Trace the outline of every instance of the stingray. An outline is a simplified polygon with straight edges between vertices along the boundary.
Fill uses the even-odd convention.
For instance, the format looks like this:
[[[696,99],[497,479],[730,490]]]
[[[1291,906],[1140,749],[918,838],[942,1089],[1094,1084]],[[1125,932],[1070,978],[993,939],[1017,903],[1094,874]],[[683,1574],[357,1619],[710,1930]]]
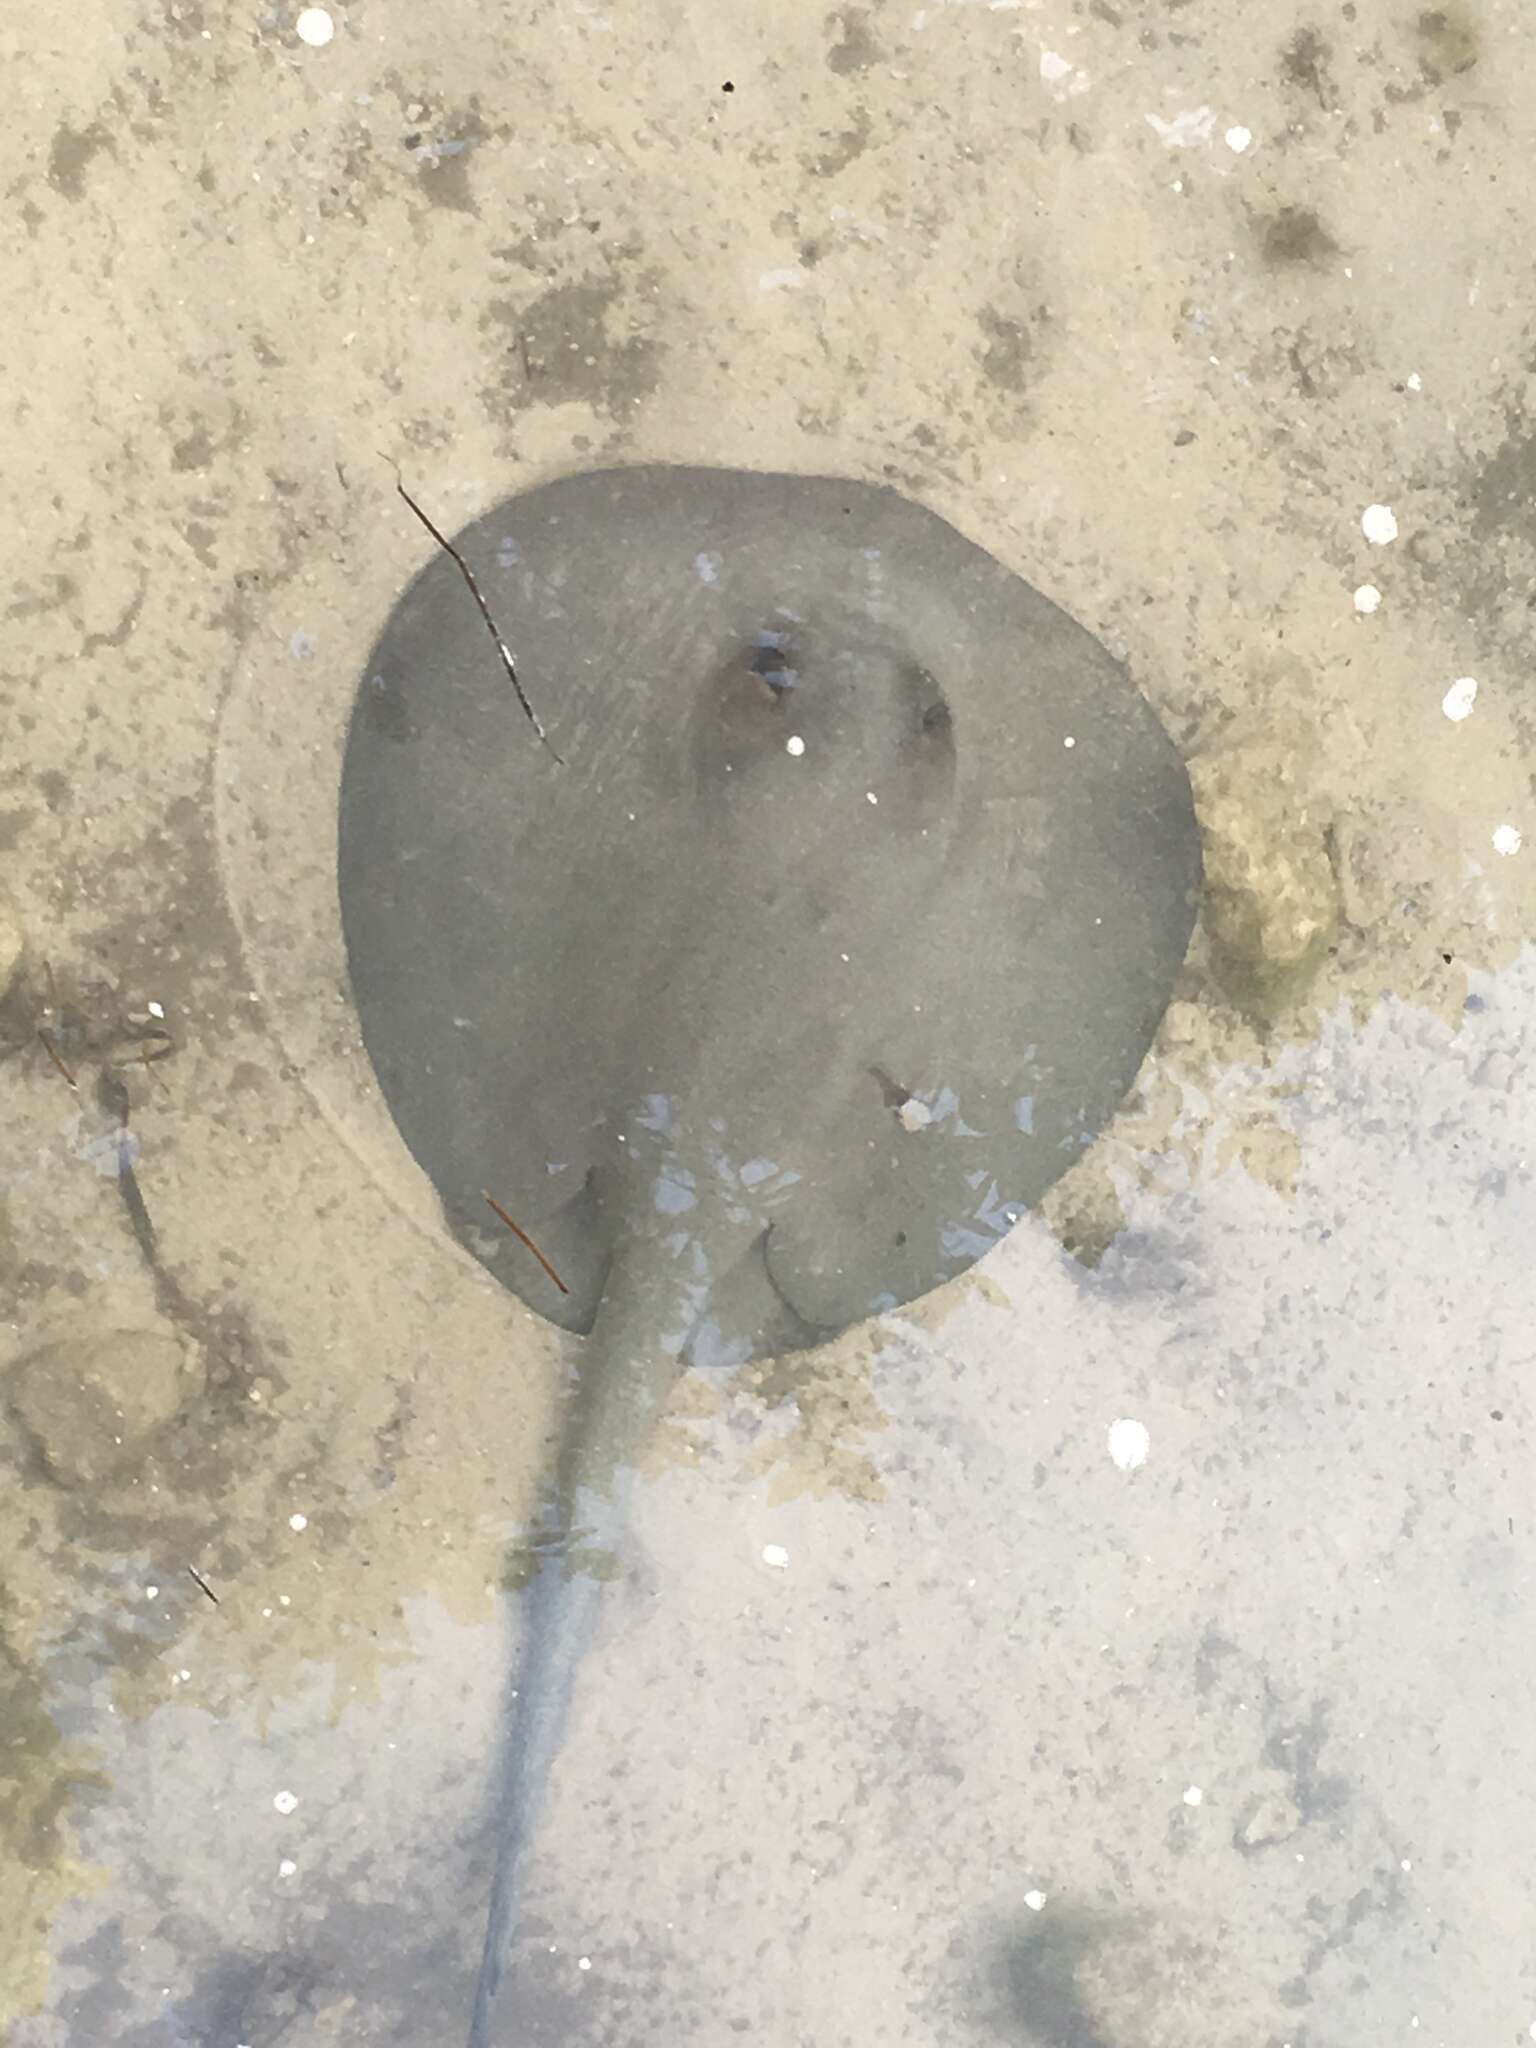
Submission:
[[[360,683],[340,788],[338,886],[361,1032],[388,1106],[458,1239],[532,1309],[585,1339],[536,1547],[497,1799],[498,1856],[470,2044],[490,2048],[506,2020],[518,1882],[600,1594],[586,1546],[621,1547],[636,1464],[678,1374],[807,1345],[934,1289],[982,1256],[1081,1154],[1130,1087],[1175,982],[1201,881],[1198,837],[1184,765],[1149,704],[1090,633],[951,526],[889,489],[828,478],[640,466],[572,476],[511,499],[456,538],[549,740],[531,730],[455,562],[436,553],[397,604]],[[504,1229],[487,1195],[527,1236]]]

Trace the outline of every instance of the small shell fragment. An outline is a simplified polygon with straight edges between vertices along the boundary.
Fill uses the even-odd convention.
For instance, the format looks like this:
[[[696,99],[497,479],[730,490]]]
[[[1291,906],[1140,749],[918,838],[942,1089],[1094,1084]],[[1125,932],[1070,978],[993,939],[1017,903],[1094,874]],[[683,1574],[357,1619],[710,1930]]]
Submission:
[[[1121,1418],[1113,1422],[1108,1433],[1108,1449],[1113,1462],[1122,1471],[1134,1470],[1145,1463],[1150,1449],[1150,1435],[1145,1425],[1135,1419]]]

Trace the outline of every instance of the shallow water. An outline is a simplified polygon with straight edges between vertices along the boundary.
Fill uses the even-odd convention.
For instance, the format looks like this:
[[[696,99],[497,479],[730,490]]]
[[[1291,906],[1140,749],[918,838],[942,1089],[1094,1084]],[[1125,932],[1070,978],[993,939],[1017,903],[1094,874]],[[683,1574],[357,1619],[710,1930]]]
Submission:
[[[753,22],[684,3],[661,35],[649,10],[335,7],[329,44],[206,3],[126,12],[85,1],[51,50],[11,11],[19,111],[0,138],[18,284],[1,459],[16,507],[0,623],[0,1551],[0,2020],[21,2043],[436,2041],[467,2007],[492,1846],[480,1827],[513,1626],[506,1547],[532,1515],[579,1350],[454,1240],[377,1087],[348,993],[333,830],[347,720],[368,650],[430,552],[381,451],[451,533],[528,486],[617,462],[854,475],[932,507],[1124,657],[1191,770],[1209,881],[1186,967],[1131,1096],[1029,1218],[939,1294],[815,1349],[686,1377],[650,1448],[626,1575],[609,1583],[527,1890],[529,2037],[1161,2048],[1518,2040],[1532,2026],[1526,1377],[1532,1138],[1520,1091],[1536,997],[1528,591],[1536,565],[1524,221],[1536,47],[1510,7],[1126,7],[779,8]],[[772,690],[802,668],[783,626],[750,621],[750,668]]]

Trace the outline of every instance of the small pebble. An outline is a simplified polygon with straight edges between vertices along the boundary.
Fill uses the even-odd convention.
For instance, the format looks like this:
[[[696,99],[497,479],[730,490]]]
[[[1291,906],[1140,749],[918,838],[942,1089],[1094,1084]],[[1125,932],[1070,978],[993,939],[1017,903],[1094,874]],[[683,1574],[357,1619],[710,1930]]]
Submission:
[[[1353,600],[1355,609],[1359,614],[1366,615],[1374,614],[1379,608],[1382,601],[1382,594],[1376,586],[1364,583],[1355,590]]]
[[[1240,1825],[1235,1841],[1240,1848],[1253,1851],[1280,1843],[1295,1835],[1303,1823],[1303,1816],[1293,1800],[1285,1794],[1272,1792],[1260,1796],[1251,1804]]]
[[[1252,134],[1248,128],[1239,124],[1226,129],[1224,139],[1229,149],[1238,154],[1245,152],[1252,142]]]
[[[805,740],[799,735],[791,735],[786,742],[786,750],[791,756],[800,757],[805,753]]]
[[[1024,1895],[1024,1904],[1033,1912],[1040,1912],[1047,1903],[1048,1896],[1045,1892],[1038,1890],[1031,1890]]]
[[[296,33],[303,42],[312,47],[324,47],[334,38],[335,24],[328,10],[318,7],[308,7],[301,10],[295,22]]]
[[[1454,722],[1461,722],[1469,716],[1474,708],[1479,686],[1476,678],[1465,676],[1455,680],[1446,691],[1442,701],[1442,710],[1446,718]]]
[[[291,1859],[285,1858],[280,1861],[278,1868],[280,1876],[285,1878],[293,1876],[297,1870],[297,1863]]]
[[[1399,531],[1397,519],[1389,506],[1377,503],[1366,507],[1361,517],[1361,525],[1365,538],[1374,545],[1386,545],[1396,540]]]
[[[1200,1787],[1192,1785],[1186,1789],[1183,1795],[1183,1803],[1192,1808],[1199,1807],[1203,1802],[1203,1792]]]
[[[1504,856],[1512,856],[1520,850],[1524,840],[1519,829],[1513,825],[1503,824],[1493,832],[1492,841],[1495,851]]]
[[[298,1802],[297,1796],[289,1790],[283,1790],[274,1796],[273,1804],[278,1813],[286,1816],[292,1814],[296,1809]]]
[[[776,1569],[786,1569],[789,1563],[789,1554],[786,1548],[777,1544],[767,1544],[762,1551],[762,1559],[765,1564]]]
[[[308,1526],[307,1517],[301,1513],[295,1513],[289,1517],[289,1526],[296,1533],[303,1532]]]

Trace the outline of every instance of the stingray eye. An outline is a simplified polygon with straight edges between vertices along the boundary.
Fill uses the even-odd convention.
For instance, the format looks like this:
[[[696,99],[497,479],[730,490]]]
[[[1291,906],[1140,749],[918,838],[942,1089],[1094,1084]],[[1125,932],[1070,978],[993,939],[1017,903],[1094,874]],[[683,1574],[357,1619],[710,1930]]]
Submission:
[[[922,739],[946,746],[952,742],[953,716],[945,694],[935,675],[920,662],[909,659],[901,665],[900,687],[906,701],[906,716],[911,719]]]
[[[759,634],[749,660],[750,673],[761,680],[778,700],[782,700],[798,685],[799,673],[787,635],[776,631],[766,631]]]
[[[744,633],[721,646],[705,691],[698,697],[692,743],[693,772],[701,785],[729,794],[755,773],[782,773],[785,754],[802,755],[807,749],[799,727],[809,708],[802,683],[803,643],[787,623]]]

